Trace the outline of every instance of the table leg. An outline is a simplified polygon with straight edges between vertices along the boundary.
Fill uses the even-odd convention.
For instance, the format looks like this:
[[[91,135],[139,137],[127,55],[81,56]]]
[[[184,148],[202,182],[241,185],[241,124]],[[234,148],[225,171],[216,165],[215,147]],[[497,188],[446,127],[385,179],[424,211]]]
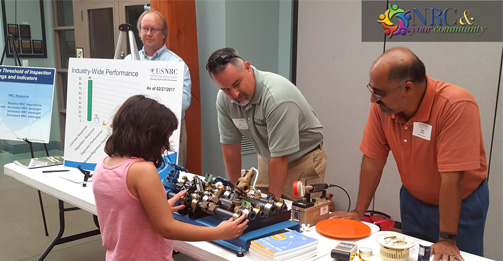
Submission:
[[[39,261],[44,260],[49,253],[55,245],[61,244],[80,239],[100,234],[100,230],[98,229],[86,232],[73,235],[66,237],[62,237],[65,229],[65,217],[64,215],[66,211],[80,210],[76,207],[64,209],[64,201],[58,199],[59,210],[59,214],[60,228],[58,233],[54,239],[41,256],[40,255]],[[95,222],[96,224],[96,219]]]
[[[40,189],[39,191],[38,189],[39,204],[40,203],[42,218],[43,218],[43,222],[45,231],[45,235],[48,236],[49,236],[47,226],[45,214],[42,198]]]

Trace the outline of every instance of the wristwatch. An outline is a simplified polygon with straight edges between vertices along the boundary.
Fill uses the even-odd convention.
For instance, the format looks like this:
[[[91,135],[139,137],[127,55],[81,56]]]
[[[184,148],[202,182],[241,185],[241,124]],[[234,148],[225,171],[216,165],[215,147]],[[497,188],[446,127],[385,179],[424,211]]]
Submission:
[[[456,240],[457,238],[457,234],[446,232],[444,232],[440,231],[439,233],[439,237],[445,239]]]

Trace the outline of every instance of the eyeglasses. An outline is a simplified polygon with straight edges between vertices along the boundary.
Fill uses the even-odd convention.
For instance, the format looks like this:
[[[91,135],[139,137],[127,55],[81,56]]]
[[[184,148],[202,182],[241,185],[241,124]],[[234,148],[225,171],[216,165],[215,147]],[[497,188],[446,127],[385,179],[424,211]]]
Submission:
[[[158,29],[143,27],[139,28],[141,29],[141,32],[146,34],[150,31],[153,35],[154,34],[158,33],[162,31],[162,29]]]
[[[212,72],[219,66],[223,66],[230,62],[235,58],[237,58],[244,59],[239,56],[235,55],[221,55],[210,61],[206,64],[206,70],[211,73]]]
[[[369,85],[371,84],[367,84],[367,87],[368,89],[375,98],[379,101],[393,92],[401,87],[410,80],[407,80],[405,81],[396,87],[396,88],[384,95],[380,95],[376,94],[375,95],[374,88]]]

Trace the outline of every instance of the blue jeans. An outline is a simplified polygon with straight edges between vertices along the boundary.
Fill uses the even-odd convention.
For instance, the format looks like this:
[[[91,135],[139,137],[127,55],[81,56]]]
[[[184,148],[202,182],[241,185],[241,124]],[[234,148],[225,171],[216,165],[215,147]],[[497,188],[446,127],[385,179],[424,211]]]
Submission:
[[[484,230],[489,203],[489,193],[487,181],[483,181],[480,186],[476,189],[466,198],[462,200],[462,205],[457,235],[457,245],[460,250],[477,255],[483,256],[483,240]],[[439,210],[438,206],[425,203],[415,197],[402,185],[400,192],[400,207],[402,227],[402,233],[431,242],[438,242],[439,238]]]

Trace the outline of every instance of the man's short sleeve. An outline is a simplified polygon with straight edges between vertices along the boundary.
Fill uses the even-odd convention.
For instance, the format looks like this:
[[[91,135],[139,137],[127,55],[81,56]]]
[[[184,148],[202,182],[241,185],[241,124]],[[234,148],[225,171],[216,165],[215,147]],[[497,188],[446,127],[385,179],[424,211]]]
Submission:
[[[242,136],[238,129],[237,129],[227,111],[225,100],[226,98],[222,91],[219,91],[217,95],[216,107],[217,111],[218,121],[218,125],[220,137],[220,142],[223,144],[237,144],[241,142]]]
[[[447,171],[457,171],[478,169],[482,166],[480,164],[481,150],[483,146],[482,136],[480,132],[480,116],[478,107],[474,102],[458,102],[452,105],[444,116],[442,122],[437,144],[437,159],[438,169],[440,172]]]
[[[360,149],[364,155],[371,158],[379,160],[386,160],[388,156],[390,149],[384,133],[382,124],[381,120],[382,114],[377,104],[371,104],[371,106],[367,122],[365,128],[362,140],[360,145]]]

